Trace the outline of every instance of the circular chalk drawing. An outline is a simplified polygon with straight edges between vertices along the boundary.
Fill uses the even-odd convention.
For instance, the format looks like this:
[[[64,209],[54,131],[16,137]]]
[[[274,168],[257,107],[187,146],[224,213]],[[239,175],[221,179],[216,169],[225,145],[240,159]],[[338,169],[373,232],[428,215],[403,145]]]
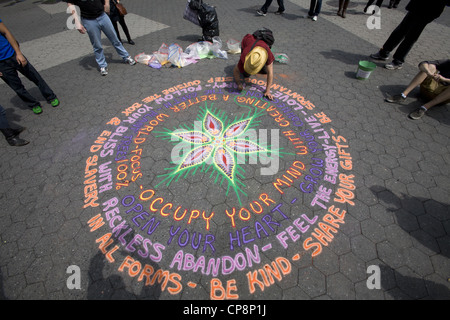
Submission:
[[[272,88],[274,98],[271,102],[263,97],[264,80],[255,79],[240,93],[231,77],[218,77],[203,81],[197,80],[175,86],[154,94],[134,103],[106,122],[92,142],[84,171],[84,210],[88,213],[87,228],[94,234],[100,251],[122,277],[128,277],[145,287],[157,287],[161,294],[186,296],[201,290],[206,291],[210,299],[249,299],[255,294],[262,295],[275,285],[285,282],[295,286],[299,280],[293,271],[302,260],[316,257],[332,242],[342,226],[349,206],[354,206],[355,184],[348,140],[333,129],[333,121],[325,113],[296,91],[274,84]]]

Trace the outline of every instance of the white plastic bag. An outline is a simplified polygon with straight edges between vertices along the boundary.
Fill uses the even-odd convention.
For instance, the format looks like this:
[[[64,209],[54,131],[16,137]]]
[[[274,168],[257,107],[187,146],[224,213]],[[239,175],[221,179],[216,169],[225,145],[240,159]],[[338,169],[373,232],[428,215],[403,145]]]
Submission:
[[[195,43],[197,52],[200,59],[206,58],[208,57],[211,50],[212,43],[207,41],[203,41]]]
[[[164,42],[159,49],[159,50],[153,53],[153,54],[157,59],[160,64],[163,65],[168,62],[169,49],[168,47]]]
[[[233,54],[237,54],[241,53],[241,51],[240,42],[234,39],[230,39],[227,41],[228,53]]]
[[[149,55],[144,53],[141,53],[135,56],[135,61],[137,62],[145,65],[149,65],[149,62],[153,55]]]
[[[168,61],[179,68],[186,66],[186,62],[185,55],[183,55],[183,51],[181,47],[177,44],[172,44],[169,46]]]
[[[213,37],[213,43],[211,47],[212,55],[213,53],[214,57],[220,58],[223,59],[228,59],[227,52],[223,50],[221,50],[222,46],[222,41],[218,36],[214,36],[216,37]]]

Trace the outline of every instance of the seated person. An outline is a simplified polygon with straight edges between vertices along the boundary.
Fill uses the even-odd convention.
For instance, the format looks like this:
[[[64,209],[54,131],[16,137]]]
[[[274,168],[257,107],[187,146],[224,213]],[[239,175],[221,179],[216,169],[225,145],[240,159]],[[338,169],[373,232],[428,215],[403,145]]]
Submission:
[[[408,115],[410,118],[415,120],[419,119],[432,107],[444,103],[450,102],[450,90],[447,89],[450,87],[450,59],[448,60],[424,61],[419,64],[419,72],[413,79],[404,91],[401,93],[385,99],[385,101],[393,103],[394,102],[400,102],[405,101],[409,93],[415,88],[420,85],[420,93],[431,101],[428,102]]]
[[[248,82],[251,75],[259,74],[267,74],[266,89],[264,93],[264,96],[271,100],[273,99],[270,88],[272,86],[273,78],[273,62],[275,61],[275,57],[271,51],[270,47],[264,40],[260,40],[251,34],[247,34],[243,39],[241,43],[241,54],[240,59],[233,71],[234,78],[239,91],[243,90],[243,85],[241,81],[241,74],[243,75],[245,82]]]

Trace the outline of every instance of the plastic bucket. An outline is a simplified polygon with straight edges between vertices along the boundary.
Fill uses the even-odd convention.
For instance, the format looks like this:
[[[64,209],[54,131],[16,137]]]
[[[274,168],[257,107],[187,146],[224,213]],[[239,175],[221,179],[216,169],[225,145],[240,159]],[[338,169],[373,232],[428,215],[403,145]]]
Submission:
[[[376,65],[372,62],[368,61],[360,61],[359,64],[359,66],[356,74],[356,78],[359,80],[365,80],[369,78],[371,73],[376,69]]]

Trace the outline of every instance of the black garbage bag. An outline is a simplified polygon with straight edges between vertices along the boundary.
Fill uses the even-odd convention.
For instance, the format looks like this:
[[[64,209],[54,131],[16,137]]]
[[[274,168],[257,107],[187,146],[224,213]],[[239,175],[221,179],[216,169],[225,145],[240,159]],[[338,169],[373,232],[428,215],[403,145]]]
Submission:
[[[217,13],[214,6],[204,3],[203,2],[198,12],[200,25],[202,29],[203,35],[203,41],[212,41],[213,36],[219,36],[219,23]]]
[[[189,3],[189,7],[192,9],[197,11],[201,9],[202,1],[203,0],[191,0]]]

